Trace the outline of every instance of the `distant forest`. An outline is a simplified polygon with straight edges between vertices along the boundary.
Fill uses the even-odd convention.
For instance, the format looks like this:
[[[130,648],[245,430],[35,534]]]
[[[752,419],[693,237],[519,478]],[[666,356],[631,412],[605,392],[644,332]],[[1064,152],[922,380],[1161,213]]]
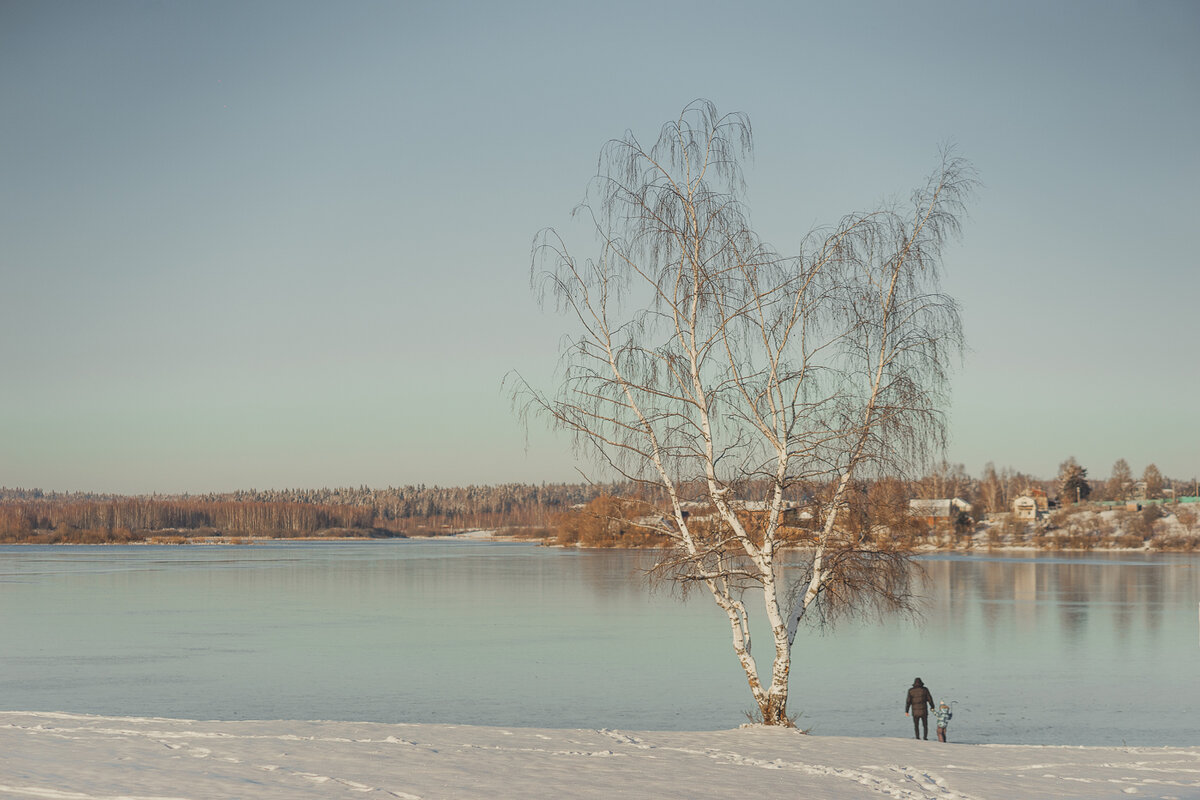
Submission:
[[[221,494],[128,496],[0,488],[0,543],[184,543],[202,539],[394,537],[444,535],[470,530],[496,530],[509,536],[588,546],[655,546],[663,542],[636,521],[650,509],[666,507],[633,484],[558,484],[449,487],[428,486],[242,491]],[[962,464],[941,463],[917,481],[882,479],[856,485],[851,504],[863,503],[863,518],[885,523],[897,537],[923,539],[940,532],[917,525],[908,509],[909,499],[962,498],[972,507],[952,523],[964,535],[986,520],[1006,517],[1019,496],[1040,491],[1052,509],[1063,507],[1062,516],[1038,524],[1047,530],[1066,529],[1065,509],[1102,508],[1132,502],[1141,514],[1140,503],[1189,502],[1189,509],[1180,515],[1192,546],[1200,547],[1200,532],[1190,503],[1200,499],[1200,480],[1164,477],[1153,463],[1146,466],[1139,479],[1124,458],[1116,461],[1108,479],[1096,479],[1072,457],[1061,463],[1057,479],[1044,480],[1007,468],[997,470],[990,462],[978,478],[968,475]],[[821,500],[823,487],[794,485],[785,498],[800,506]],[[1146,509],[1154,518],[1123,526],[1146,541],[1153,540],[1161,510]],[[690,498],[703,499],[704,486],[684,487]],[[763,486],[743,486],[746,497],[763,496]],[[1016,538],[1032,536],[1035,525]]]
[[[443,534],[475,529],[519,528],[528,530],[546,526],[555,515],[605,493],[618,493],[618,487],[580,484],[504,484],[493,486],[445,487],[411,486],[385,489],[355,488],[300,490],[240,491],[226,494],[129,496],[0,488],[0,542],[83,543],[113,543],[151,541],[178,541],[206,537],[274,537],[278,538],[385,537]]]

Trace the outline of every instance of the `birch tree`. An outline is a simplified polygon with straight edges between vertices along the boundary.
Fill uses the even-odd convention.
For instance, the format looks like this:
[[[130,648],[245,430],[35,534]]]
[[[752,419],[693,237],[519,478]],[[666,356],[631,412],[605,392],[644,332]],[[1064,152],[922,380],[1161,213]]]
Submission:
[[[1127,461],[1121,458],[1114,463],[1110,479],[1105,487],[1105,492],[1109,500],[1122,501],[1128,499],[1132,494],[1134,487],[1134,482],[1131,469]]]
[[[989,461],[984,468],[983,476],[980,482],[980,495],[986,511],[993,513],[1006,509],[1006,504],[1004,496],[1004,485],[995,468],[994,463]]]
[[[957,231],[973,178],[969,165],[949,152],[911,200],[845,216],[833,227],[811,231],[793,256],[779,254],[754,233],[744,201],[742,164],[753,148],[750,121],[742,114],[721,115],[709,101],[689,104],[647,147],[632,132],[606,143],[579,214],[593,229],[598,242],[591,258],[578,258],[555,228],[542,230],[533,246],[533,277],[543,303],[566,313],[574,326],[561,351],[557,389],[545,394],[519,379],[516,393],[524,410],[550,419],[606,470],[638,485],[643,503],[636,523],[669,539],[653,573],[709,593],[728,621],[731,641],[764,724],[787,724],[788,681],[799,627],[849,614],[912,610],[910,557],[871,515],[868,485],[874,478],[915,475],[944,444],[947,366],[961,350],[961,327],[955,302],[938,288],[943,246]],[[769,642],[765,660],[752,646],[752,628]]]
[[[1164,485],[1164,480],[1162,474],[1155,464],[1152,463],[1145,468],[1142,479],[1145,486],[1145,497],[1148,499],[1161,499],[1163,495]]]

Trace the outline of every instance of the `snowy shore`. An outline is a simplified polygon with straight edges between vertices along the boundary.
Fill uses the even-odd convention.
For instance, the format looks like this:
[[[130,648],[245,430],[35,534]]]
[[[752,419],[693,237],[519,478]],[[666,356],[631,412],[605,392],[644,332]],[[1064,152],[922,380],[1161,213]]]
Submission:
[[[1015,798],[1155,798],[1171,800],[1200,797],[1200,747],[1158,748],[1097,748],[998,745],[960,745],[900,739],[807,736],[788,730],[751,727],[715,732],[646,732],[330,722],[268,721],[213,722],[0,711],[0,797],[63,800],[210,800],[218,798],[338,798],[379,797],[421,800],[488,798],[772,798],[997,800]]]

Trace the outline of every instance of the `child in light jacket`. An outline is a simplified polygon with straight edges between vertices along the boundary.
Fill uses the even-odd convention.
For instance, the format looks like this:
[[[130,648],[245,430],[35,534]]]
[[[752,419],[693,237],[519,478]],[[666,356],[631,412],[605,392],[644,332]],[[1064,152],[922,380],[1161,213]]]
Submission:
[[[948,723],[953,715],[951,708],[944,700],[934,712],[937,730],[937,737],[939,742],[947,742],[946,730]]]

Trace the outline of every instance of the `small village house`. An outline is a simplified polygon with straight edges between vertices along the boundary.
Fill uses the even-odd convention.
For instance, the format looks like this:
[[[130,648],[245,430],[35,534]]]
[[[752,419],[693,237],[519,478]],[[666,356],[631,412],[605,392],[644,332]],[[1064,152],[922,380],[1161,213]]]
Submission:
[[[1038,517],[1038,506],[1034,498],[1028,495],[1023,495],[1014,499],[1012,503],[1012,511],[1014,518],[1020,520],[1035,521]]]
[[[1012,507],[1013,514],[1016,519],[1034,521],[1049,514],[1050,502],[1045,491],[1041,489],[1031,487],[1026,493],[1013,500]]]
[[[944,526],[952,526],[959,520],[962,515],[970,515],[973,508],[971,504],[959,498],[945,498],[941,499],[914,499],[909,501],[909,515],[919,518],[931,527]]]

